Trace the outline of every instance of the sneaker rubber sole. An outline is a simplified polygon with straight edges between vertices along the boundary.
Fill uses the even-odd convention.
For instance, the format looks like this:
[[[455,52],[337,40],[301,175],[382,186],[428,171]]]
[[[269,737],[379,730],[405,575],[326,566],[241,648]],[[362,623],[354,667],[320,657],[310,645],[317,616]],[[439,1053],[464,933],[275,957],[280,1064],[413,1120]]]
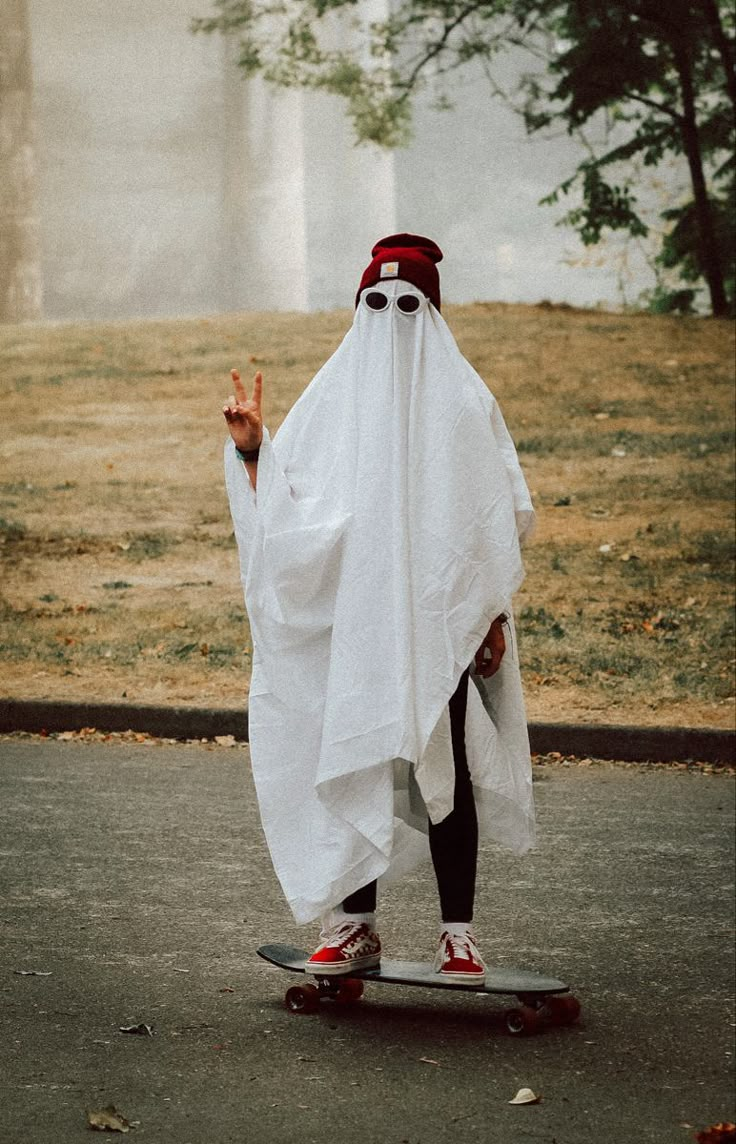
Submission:
[[[474,986],[480,988],[484,987],[485,983],[485,973],[468,973],[436,970],[438,979],[454,984],[458,984],[466,986]]]
[[[305,970],[309,973],[320,976],[348,976],[352,973],[363,970],[380,967],[380,954],[376,954],[353,959],[348,962],[322,962],[307,960],[305,964]]]

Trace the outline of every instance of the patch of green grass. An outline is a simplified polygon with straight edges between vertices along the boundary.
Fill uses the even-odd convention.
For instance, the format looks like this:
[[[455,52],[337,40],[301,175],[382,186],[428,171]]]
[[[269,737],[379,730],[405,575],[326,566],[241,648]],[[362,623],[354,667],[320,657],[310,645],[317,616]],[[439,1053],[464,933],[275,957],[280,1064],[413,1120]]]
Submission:
[[[682,469],[677,475],[671,486],[675,491],[688,499],[696,499],[700,501],[724,501],[731,502],[734,488],[734,471],[732,465],[726,464],[717,467],[709,466],[705,468],[691,469]]]
[[[242,658],[244,653],[242,645],[228,644],[221,644],[219,645],[209,646],[206,658],[210,666],[214,667],[225,666],[233,663]]]
[[[173,658],[181,660],[188,660],[193,653],[200,653],[200,644],[195,642],[182,643],[168,649],[166,653],[166,658]]]
[[[130,560],[138,562],[149,559],[156,559],[162,556],[173,547],[181,542],[178,538],[160,534],[137,534],[128,539],[124,554]]]
[[[20,632],[16,634],[3,630],[0,634],[0,661],[15,662],[33,660],[40,663],[59,664],[69,665],[71,658],[71,649],[58,641],[44,637],[40,638],[36,635],[32,638]]]
[[[237,544],[234,532],[230,532],[229,534],[212,538],[210,542],[213,547],[227,549],[237,549]]]
[[[652,594],[657,588],[660,576],[659,565],[645,560],[633,558],[626,562],[619,561],[621,578],[626,582],[629,588],[644,589]]]
[[[671,546],[679,548],[681,540],[681,522],[677,521],[663,521],[650,522],[643,528],[636,529],[636,537],[640,539],[652,539],[661,547]]]
[[[601,673],[614,677],[644,680],[656,678],[660,667],[649,657],[624,646],[618,642],[605,643],[601,642],[597,647],[588,649],[583,668],[585,674]]]
[[[736,555],[733,533],[707,531],[694,538],[683,554],[684,562],[701,565],[706,564],[716,573],[732,569]]]
[[[559,431],[528,437],[521,436],[517,442],[517,451],[522,454],[568,458],[582,454],[594,456],[610,456],[614,448],[624,448],[627,455],[647,457],[682,455],[696,459],[702,459],[713,453],[726,453],[733,447],[734,433],[729,428],[700,433],[640,433],[626,429],[606,431],[571,428],[568,432]]]
[[[0,494],[10,496],[16,496],[28,494],[38,494],[41,490],[36,486],[29,482],[24,480],[24,481],[9,482],[0,484]]]
[[[565,635],[565,630],[561,623],[543,607],[536,608],[528,606],[521,610],[516,622],[520,633],[537,633],[550,636],[554,639],[562,639]]]
[[[678,700],[697,699],[716,702],[734,693],[734,617],[729,603],[700,612],[671,604],[659,607],[655,600],[645,598],[618,610],[609,608],[595,619],[581,612],[564,617],[564,637],[553,635],[550,615],[536,616],[542,609],[526,609],[532,622],[519,628],[522,665],[526,674],[534,673],[546,677],[561,676],[573,683],[624,698],[645,692],[653,698],[664,696]]]

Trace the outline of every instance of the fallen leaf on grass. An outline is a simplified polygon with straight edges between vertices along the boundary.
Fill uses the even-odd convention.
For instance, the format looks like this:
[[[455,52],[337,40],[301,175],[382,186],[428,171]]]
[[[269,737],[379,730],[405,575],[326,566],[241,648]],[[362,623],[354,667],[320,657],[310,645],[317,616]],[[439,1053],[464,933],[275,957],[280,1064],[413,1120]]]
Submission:
[[[141,1023],[118,1027],[121,1033],[146,1036],[152,1037],[154,1035],[152,1027],[149,1024]]]
[[[514,1098],[507,1103],[514,1105],[521,1105],[539,1103],[541,1099],[541,1097],[537,1095],[528,1087],[524,1087],[519,1089]]]
[[[87,1127],[93,1130],[126,1133],[130,1132],[131,1124],[112,1104],[101,1110],[87,1112]]]

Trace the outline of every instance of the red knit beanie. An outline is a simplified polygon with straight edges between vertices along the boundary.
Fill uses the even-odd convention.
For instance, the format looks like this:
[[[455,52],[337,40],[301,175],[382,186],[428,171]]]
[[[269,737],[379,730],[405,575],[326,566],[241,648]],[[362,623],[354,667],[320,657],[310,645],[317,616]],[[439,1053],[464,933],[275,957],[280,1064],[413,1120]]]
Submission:
[[[379,241],[372,249],[372,260],[362,276],[356,299],[356,307],[362,290],[383,280],[401,279],[412,283],[426,295],[436,308],[440,311],[440,291],[439,276],[436,265],[443,257],[441,250],[433,241],[424,237],[405,233],[390,236]]]

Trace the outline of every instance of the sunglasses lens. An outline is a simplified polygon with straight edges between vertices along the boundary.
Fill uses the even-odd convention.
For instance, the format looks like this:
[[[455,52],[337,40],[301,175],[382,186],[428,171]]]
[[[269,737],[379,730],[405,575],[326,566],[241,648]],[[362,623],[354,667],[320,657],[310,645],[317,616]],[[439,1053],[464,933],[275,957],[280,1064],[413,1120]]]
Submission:
[[[380,292],[375,291],[367,294],[364,299],[367,306],[374,311],[381,311],[387,308],[388,304],[388,299],[386,295]]]
[[[396,304],[401,312],[407,314],[415,313],[420,308],[420,300],[416,295],[410,294],[398,296]]]

